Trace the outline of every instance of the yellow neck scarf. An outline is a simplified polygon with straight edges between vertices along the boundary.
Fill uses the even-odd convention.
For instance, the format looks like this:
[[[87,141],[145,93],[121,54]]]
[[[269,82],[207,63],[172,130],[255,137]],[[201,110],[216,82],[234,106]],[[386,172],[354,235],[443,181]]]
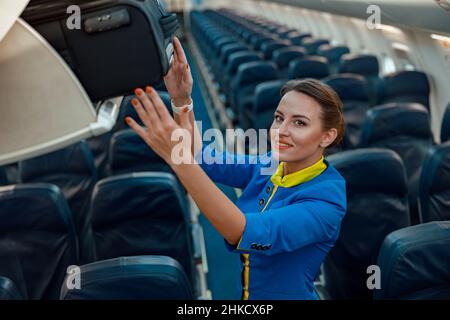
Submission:
[[[290,174],[283,176],[284,168],[284,162],[280,163],[275,173],[271,176],[271,180],[273,184],[279,186],[287,188],[292,187],[310,180],[321,174],[327,167],[326,163],[324,162],[324,158],[322,155],[321,159],[314,164],[308,167]]]

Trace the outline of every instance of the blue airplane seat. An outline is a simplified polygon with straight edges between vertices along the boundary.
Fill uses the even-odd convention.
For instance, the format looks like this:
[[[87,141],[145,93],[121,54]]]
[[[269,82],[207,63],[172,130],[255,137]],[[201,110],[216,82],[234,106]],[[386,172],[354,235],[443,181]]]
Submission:
[[[284,48],[291,46],[290,42],[286,40],[270,40],[272,41],[267,41],[261,44],[261,51],[263,54],[266,60],[271,60],[274,51],[279,49]]]
[[[85,140],[60,150],[34,158],[27,160],[19,161],[19,174],[21,183],[48,183],[58,186],[68,203],[72,213],[75,226],[80,242],[81,261],[86,262],[92,259],[92,239],[89,232],[89,222],[87,216],[88,207],[90,196],[97,179],[97,171],[92,153],[86,141]]]
[[[190,280],[194,284],[194,275],[192,239],[188,202],[183,188],[172,174],[161,172],[144,172],[121,175],[104,179],[97,183],[91,199],[90,213],[97,260],[102,260],[124,256],[145,255],[165,255],[176,259],[183,267]]]
[[[65,199],[59,188],[55,185],[44,183],[33,183],[0,187],[0,275],[8,278],[16,284],[21,296],[25,299],[35,300],[48,299],[58,299],[61,286],[68,266],[79,264],[77,237],[72,215]]]
[[[305,57],[297,59],[290,62],[288,69],[288,80],[296,79],[309,78],[320,79],[324,78],[330,75],[329,65],[326,58],[318,56],[305,56]]]
[[[346,46],[335,46],[328,44],[323,44],[318,48],[317,55],[327,58],[330,68],[331,73],[337,73],[338,66],[340,61],[340,58],[345,54],[346,54],[350,53],[350,49]]]
[[[308,55],[316,55],[318,50],[320,46],[325,44],[329,44],[329,40],[323,39],[309,38],[305,38],[302,43],[302,45],[305,49],[307,51]]]
[[[378,76],[379,72],[379,65],[377,57],[375,55],[367,54],[349,54],[351,53],[343,55],[340,59],[340,63],[339,72],[342,73],[348,73],[359,74],[365,76]]]
[[[228,59],[231,54],[235,52],[248,51],[248,47],[245,45],[241,43],[234,43],[232,44],[228,44],[222,47],[220,53],[219,58],[215,60],[215,71],[216,73],[223,72],[223,70],[227,64],[228,63]]]
[[[355,74],[335,74],[322,80],[323,82],[334,89],[343,103],[344,107],[343,111],[346,127],[343,149],[349,149],[354,148],[359,143],[362,125],[363,125],[369,105],[368,85],[367,81],[363,76]]]
[[[233,53],[244,52],[250,52],[247,46],[241,43],[236,43],[234,44],[229,44],[222,47],[220,55],[218,59],[214,60],[213,72],[216,80],[217,80],[221,87],[221,90],[223,91],[226,89],[223,87],[224,83],[224,75],[226,72],[229,60]]]
[[[124,96],[121,104],[118,117],[114,128],[110,131],[97,137],[93,137],[87,140],[88,145],[93,154],[95,163],[96,165],[99,179],[106,177],[109,173],[108,162],[109,145],[113,134],[120,130],[129,129],[129,126],[125,122],[125,117],[129,116],[136,120],[138,123],[142,124],[130,101],[135,95],[130,95],[128,96]],[[165,91],[158,91],[159,95],[169,110],[171,110],[170,95]],[[163,86],[163,82],[161,86]]]
[[[287,72],[289,67],[289,63],[294,60],[304,57],[306,55],[306,51],[303,48],[295,46],[291,46],[287,47],[278,49],[273,52],[272,61],[277,65],[279,72],[279,76],[282,78],[287,78]]]
[[[449,248],[450,238],[450,221],[441,221],[439,222],[431,222],[397,230],[388,235],[384,241],[380,251],[377,264],[381,271],[381,288],[374,291],[374,300],[450,300],[450,252]]]
[[[280,93],[281,89],[286,82],[286,80],[274,80],[272,81],[264,82],[256,86],[255,91],[252,109],[248,109],[247,112],[246,117],[249,121],[249,127],[253,128],[257,130],[262,129],[269,129],[273,121],[274,117],[274,113],[281,99]]]
[[[254,50],[259,51],[261,51],[261,48],[262,46],[265,42],[276,41],[276,39],[275,35],[267,34],[268,35],[255,34],[253,35],[252,35],[250,39],[250,43]]]
[[[372,106],[377,104],[379,99],[380,93],[379,63],[377,58],[375,55],[367,54],[349,54],[344,55],[341,57],[338,69],[339,73],[349,73],[358,74],[363,76],[367,79],[368,83],[368,87],[369,101]]]
[[[424,222],[450,220],[450,140],[440,145],[434,146],[429,150],[424,160],[421,174],[419,192],[419,205],[421,220],[422,224]]]
[[[232,36],[226,35],[222,37],[218,37],[217,39],[213,40],[212,45],[214,57],[212,58],[217,58],[220,53],[221,48],[226,45],[229,44],[231,44],[238,43],[238,39]]]
[[[252,108],[252,101],[255,87],[260,83],[277,79],[277,71],[276,66],[273,62],[261,61],[242,63],[238,68],[236,76],[233,80],[231,89],[233,93],[231,101],[231,106],[240,119],[245,116],[245,110]],[[245,125],[242,122],[241,125]]]
[[[333,299],[371,299],[373,293],[365,286],[368,277],[366,270],[368,266],[376,264],[379,250],[385,237],[393,231],[409,226],[410,222],[408,204],[408,189],[404,166],[400,157],[393,151],[386,149],[370,148],[345,151],[329,156],[328,160],[340,173],[346,181],[347,203],[347,211],[342,222],[339,237],[334,246],[329,253],[323,265],[325,288],[328,295]]]
[[[429,114],[425,107],[416,103],[393,103],[372,108],[367,112],[365,122],[362,129],[360,147],[378,147],[387,148],[393,150],[399,154],[403,161],[405,166],[408,180],[409,192],[409,200],[412,224],[419,223],[418,207],[417,202],[421,172],[423,161],[429,149],[433,143],[433,139],[430,124]]]
[[[450,139],[450,102],[447,106],[443,116],[442,121],[440,135],[441,142],[449,141]]]
[[[381,82],[381,103],[398,102],[419,103],[426,107],[429,111],[429,104],[430,86],[426,73],[419,71],[398,71],[385,76],[383,78]]]
[[[298,32],[297,30],[293,28],[281,27],[276,30],[276,34],[279,35],[277,36],[283,39],[289,39],[289,35],[294,32]]]
[[[303,33],[296,31],[294,31],[287,34],[285,38],[291,42],[293,46],[294,45],[298,45],[298,46],[302,45],[304,39],[309,38],[311,38],[311,34],[307,33]]]
[[[9,300],[23,300],[23,298],[19,290],[16,286],[9,278],[0,276],[0,301]]]
[[[231,89],[232,81],[236,75],[239,66],[245,63],[249,62],[258,61],[262,61],[262,57],[257,53],[249,51],[243,51],[241,52],[236,52],[230,55],[228,61],[224,74],[221,81],[221,84],[224,89],[224,91],[228,98],[231,99],[232,93]]]
[[[111,140],[109,158],[109,165],[110,173],[113,175],[136,172],[151,171],[155,171],[172,172],[169,165],[155,152],[131,129],[127,129],[116,132],[113,136]]]
[[[61,289],[60,300],[193,300],[194,296],[188,279],[182,267],[176,260],[166,256],[133,256],[131,257],[122,257],[100,261],[85,265],[80,267],[80,289],[70,288],[65,283],[76,282],[68,276]]]
[[[117,121],[115,127],[113,128],[112,133],[122,130],[131,128],[126,124],[125,119],[127,117],[131,117],[137,122],[142,125],[142,123],[134,107],[131,102],[132,99],[135,98],[135,95],[130,95],[124,97],[121,104]],[[167,91],[157,91],[159,96],[164,103],[168,110],[172,113],[171,102],[171,98]],[[107,147],[109,144],[105,146]]]

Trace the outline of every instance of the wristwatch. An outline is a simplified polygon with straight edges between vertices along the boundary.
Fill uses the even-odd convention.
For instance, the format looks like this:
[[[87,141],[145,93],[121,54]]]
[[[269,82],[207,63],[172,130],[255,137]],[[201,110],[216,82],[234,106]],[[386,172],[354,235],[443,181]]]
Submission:
[[[171,101],[171,105],[172,109],[175,113],[180,114],[182,111],[186,106],[188,107],[188,111],[186,112],[189,112],[193,110],[193,101],[191,97],[190,99],[190,104],[186,105],[184,105],[180,107],[175,106],[175,105],[172,98]]]

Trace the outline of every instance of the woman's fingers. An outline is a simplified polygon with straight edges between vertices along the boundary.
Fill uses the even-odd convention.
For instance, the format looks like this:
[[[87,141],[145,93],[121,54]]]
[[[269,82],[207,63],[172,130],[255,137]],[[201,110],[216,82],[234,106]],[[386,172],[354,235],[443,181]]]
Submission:
[[[173,118],[171,116],[164,103],[154,89],[148,86],[147,88],[146,86],[146,92],[149,96],[152,102],[152,105],[154,109],[157,113],[163,124],[168,125]]]
[[[144,141],[147,141],[147,131],[135,121],[130,117],[126,117],[125,119],[126,123],[130,126],[132,130],[136,132]]]
[[[147,115],[148,122],[149,123],[145,125],[150,128],[155,129],[160,126],[160,122],[161,122],[152,102],[142,89],[139,88],[135,90],[135,93],[138,99],[139,99],[145,110]]]
[[[177,57],[179,62],[184,64],[188,64],[188,62],[186,56],[182,47],[181,43],[177,37],[174,37],[173,41],[174,45],[175,52],[177,55]]]
[[[149,120],[148,115],[146,111],[139,100],[135,98],[134,97],[131,101],[131,103],[136,111],[139,117],[146,127],[150,127],[151,125]]]

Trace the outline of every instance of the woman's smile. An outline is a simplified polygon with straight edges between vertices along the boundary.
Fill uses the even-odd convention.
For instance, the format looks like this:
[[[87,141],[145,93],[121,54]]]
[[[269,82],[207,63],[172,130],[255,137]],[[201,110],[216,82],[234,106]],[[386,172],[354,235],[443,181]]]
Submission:
[[[280,151],[285,150],[286,150],[293,147],[293,145],[288,143],[284,141],[277,140],[274,145],[274,148]]]

